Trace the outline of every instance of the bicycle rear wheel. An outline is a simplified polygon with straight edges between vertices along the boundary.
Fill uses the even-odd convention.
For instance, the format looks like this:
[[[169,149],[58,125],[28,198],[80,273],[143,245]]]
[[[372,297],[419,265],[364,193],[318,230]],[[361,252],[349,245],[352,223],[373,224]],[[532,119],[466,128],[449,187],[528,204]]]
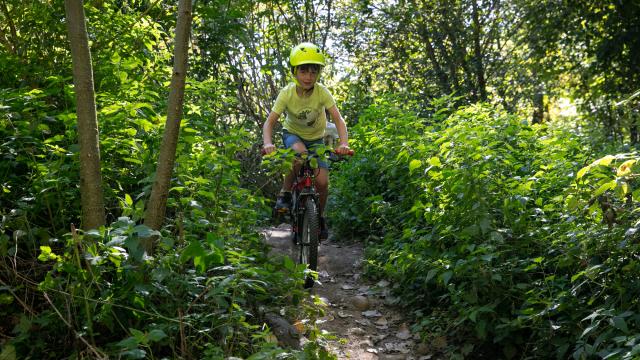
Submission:
[[[302,216],[301,240],[298,245],[299,253],[299,262],[302,264],[307,264],[310,270],[317,271],[318,259],[318,250],[320,226],[319,221],[319,215],[317,205],[313,198],[309,197],[304,200],[305,209]],[[305,288],[309,288],[313,286],[315,280],[309,275],[305,280]]]

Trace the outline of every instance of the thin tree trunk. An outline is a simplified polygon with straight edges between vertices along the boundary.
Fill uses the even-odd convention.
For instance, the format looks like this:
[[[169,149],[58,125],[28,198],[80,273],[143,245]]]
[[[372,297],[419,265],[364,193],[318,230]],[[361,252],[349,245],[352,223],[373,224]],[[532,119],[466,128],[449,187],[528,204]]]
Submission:
[[[539,91],[534,94],[533,101],[534,113],[533,111],[532,122],[534,124],[540,124],[543,122],[544,116],[544,93],[541,91]]]
[[[104,206],[100,164],[99,135],[96,111],[90,49],[89,49],[87,32],[85,24],[85,18],[82,0],[65,0],[65,7],[67,16],[66,20],[73,65],[73,74],[77,107],[78,133],[80,152],[80,184],[82,215],[82,229],[86,230],[97,228],[105,224],[105,211]]]
[[[1,0],[0,3],[0,9],[6,18],[6,21],[8,25],[10,31],[12,47],[15,51],[18,46],[18,37],[16,27],[13,21],[13,17],[11,13],[10,13],[5,1]]]
[[[321,46],[322,49],[325,50],[327,37],[329,33],[332,29],[331,14],[332,0],[327,0],[327,22],[323,36]]]
[[[629,126],[630,140],[631,144],[636,145],[638,144],[639,140],[638,127],[637,120],[635,116],[631,115],[631,122]]]
[[[474,49],[474,62],[476,70],[477,84],[476,84],[479,94],[479,101],[487,101],[487,96],[485,74],[481,44],[480,38],[482,29],[479,18],[479,11],[477,2],[474,0],[472,2],[473,31]]]
[[[188,60],[188,43],[191,29],[192,13],[192,0],[179,0],[176,28],[173,73],[171,80],[166,123],[158,161],[155,179],[146,209],[144,223],[152,229],[159,230],[164,221],[170,181],[175,161],[175,157],[183,108],[184,92]],[[152,254],[154,247],[154,238],[150,237],[143,240],[143,246],[148,254]]]
[[[441,13],[444,19],[450,19],[451,23],[441,20],[440,25],[446,33],[451,46],[452,58],[455,68],[462,68],[465,78],[463,83],[465,90],[469,92],[473,101],[477,100],[477,94],[475,90],[474,77],[467,61],[467,52],[465,44],[457,37],[457,32],[465,28],[464,22],[462,18],[462,10],[459,9],[459,14],[454,13],[456,9],[450,5],[441,5]],[[455,28],[450,25],[454,24]]]
[[[426,24],[421,24],[419,33],[424,43],[426,48],[426,52],[427,56],[431,62],[434,70],[439,80],[440,86],[445,93],[449,94],[452,90],[447,76],[436,56],[435,50],[433,47],[431,38]]]

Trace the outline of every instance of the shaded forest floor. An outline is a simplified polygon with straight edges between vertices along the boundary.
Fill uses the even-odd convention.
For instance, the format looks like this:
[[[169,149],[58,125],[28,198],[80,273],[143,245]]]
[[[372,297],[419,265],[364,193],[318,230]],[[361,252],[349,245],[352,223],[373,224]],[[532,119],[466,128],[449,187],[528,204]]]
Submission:
[[[328,332],[336,338],[329,343],[330,350],[340,359],[378,360],[416,360],[437,359],[438,349],[433,346],[442,344],[428,344],[421,342],[419,336],[411,333],[410,328],[411,323],[401,311],[393,306],[394,299],[390,291],[390,283],[385,280],[372,282],[364,278],[362,273],[363,247],[362,243],[345,243],[331,238],[320,245],[319,252],[319,281],[308,294],[319,297],[324,307],[324,316],[317,320],[317,326],[322,330]],[[296,250],[291,240],[288,225],[282,225],[276,228],[269,228],[264,231],[267,243],[272,247],[274,256],[286,255],[294,259]]]

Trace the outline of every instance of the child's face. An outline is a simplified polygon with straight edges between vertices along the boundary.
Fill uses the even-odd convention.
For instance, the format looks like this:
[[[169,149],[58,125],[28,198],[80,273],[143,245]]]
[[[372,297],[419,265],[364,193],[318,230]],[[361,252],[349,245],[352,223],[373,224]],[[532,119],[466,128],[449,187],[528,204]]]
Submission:
[[[316,67],[308,66],[301,66],[297,68],[295,75],[296,78],[301,87],[305,90],[309,90],[313,88],[318,78],[319,71]]]

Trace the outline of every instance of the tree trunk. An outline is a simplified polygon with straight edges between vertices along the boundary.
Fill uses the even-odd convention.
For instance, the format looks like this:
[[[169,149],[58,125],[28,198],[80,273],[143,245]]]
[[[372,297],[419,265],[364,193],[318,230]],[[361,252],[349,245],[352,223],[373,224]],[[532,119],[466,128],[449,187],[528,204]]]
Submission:
[[[477,81],[476,85],[480,101],[486,101],[487,97],[486,84],[482,50],[480,41],[482,28],[479,18],[479,9],[476,0],[472,0],[473,31],[474,53],[474,65],[475,63]]]
[[[73,74],[77,107],[78,131],[80,154],[80,182],[82,221],[82,229],[86,230],[97,228],[105,224],[105,211],[104,207],[100,163],[99,138],[91,60],[83,6],[83,0],[65,0],[66,20],[73,65]]]
[[[447,94],[450,94],[452,90],[447,76],[436,56],[436,53],[431,42],[431,38],[427,24],[420,24],[420,29],[419,33],[424,44],[425,44],[427,57],[431,62],[433,68],[438,78],[440,86],[443,92]]]
[[[7,40],[3,42],[11,54],[16,54],[16,50],[19,50],[18,41],[18,37],[16,27],[13,21],[13,17],[8,8],[6,2],[3,0],[0,3],[0,9],[5,17],[9,28],[10,33],[10,37],[7,35],[2,34],[2,37]]]
[[[153,230],[159,230],[164,221],[170,181],[175,161],[175,157],[183,108],[184,92],[188,60],[188,43],[191,29],[192,11],[192,0],[179,0],[178,13],[176,26],[173,73],[171,81],[168,102],[167,116],[163,138],[161,145],[156,175],[149,200],[146,209],[144,223]],[[155,238],[145,238],[142,242],[147,254],[153,254]]]
[[[541,91],[539,91],[535,93],[533,100],[534,112],[533,111],[532,122],[534,124],[540,124],[543,122],[544,116],[544,93]]]

